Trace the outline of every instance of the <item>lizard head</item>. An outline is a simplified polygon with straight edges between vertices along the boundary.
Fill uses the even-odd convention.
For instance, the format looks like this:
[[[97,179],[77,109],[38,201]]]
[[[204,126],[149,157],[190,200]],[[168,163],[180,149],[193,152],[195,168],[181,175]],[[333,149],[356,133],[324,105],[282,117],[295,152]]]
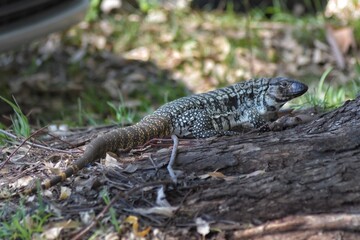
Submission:
[[[271,108],[275,108],[276,110],[283,106],[286,102],[303,94],[307,91],[308,87],[304,84],[295,80],[283,77],[278,77],[274,78],[271,78],[268,83],[268,87],[266,97],[266,101],[267,105]]]

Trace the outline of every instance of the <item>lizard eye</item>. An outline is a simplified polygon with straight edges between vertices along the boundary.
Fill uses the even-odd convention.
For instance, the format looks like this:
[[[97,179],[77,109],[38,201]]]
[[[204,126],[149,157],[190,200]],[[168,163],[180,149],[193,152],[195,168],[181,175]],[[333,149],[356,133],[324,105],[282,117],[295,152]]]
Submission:
[[[287,88],[289,85],[290,84],[286,81],[282,81],[284,82],[281,82],[280,86],[284,88]]]

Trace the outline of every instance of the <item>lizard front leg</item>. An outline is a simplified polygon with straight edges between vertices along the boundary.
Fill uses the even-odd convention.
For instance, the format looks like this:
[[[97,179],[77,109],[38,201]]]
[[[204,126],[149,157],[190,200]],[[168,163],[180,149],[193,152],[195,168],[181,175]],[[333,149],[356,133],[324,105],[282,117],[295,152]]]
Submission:
[[[248,109],[244,112],[242,117],[241,118],[249,123],[254,129],[258,129],[261,131],[268,131],[270,130],[268,121],[266,121],[266,119],[263,115],[259,113],[257,109],[255,109],[251,108],[253,109]]]

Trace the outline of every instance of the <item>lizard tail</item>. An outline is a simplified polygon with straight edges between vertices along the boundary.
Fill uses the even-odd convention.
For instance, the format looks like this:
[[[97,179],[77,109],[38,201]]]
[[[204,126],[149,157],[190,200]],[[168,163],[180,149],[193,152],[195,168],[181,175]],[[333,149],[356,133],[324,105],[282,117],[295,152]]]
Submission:
[[[146,143],[148,141],[153,138],[167,136],[171,134],[171,123],[169,118],[157,115],[148,115],[138,123],[134,125],[114,130],[107,133],[96,138],[88,144],[83,155],[62,172],[55,176],[43,182],[41,186],[43,190],[47,189],[63,181],[83,168],[88,164],[97,160],[105,156],[107,152],[113,152],[119,149],[130,149]],[[25,190],[23,194],[29,194],[37,192],[37,187],[34,186]]]

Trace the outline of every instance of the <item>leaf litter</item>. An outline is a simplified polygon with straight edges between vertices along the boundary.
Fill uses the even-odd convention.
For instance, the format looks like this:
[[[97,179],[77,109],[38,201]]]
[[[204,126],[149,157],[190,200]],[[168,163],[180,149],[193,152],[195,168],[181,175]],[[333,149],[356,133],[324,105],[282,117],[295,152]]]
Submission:
[[[149,83],[158,91],[165,81],[173,88],[179,88],[181,82],[190,92],[196,93],[257,76],[286,75],[305,80],[309,74],[320,76],[328,66],[339,65],[339,55],[330,53],[334,47],[324,38],[313,36],[297,36],[296,32],[303,31],[305,35],[318,31],[326,33],[324,26],[310,25],[300,26],[281,23],[257,22],[248,24],[239,18],[236,25],[222,23],[216,13],[187,14],[158,10],[146,16],[131,14],[118,14],[110,15],[93,24],[83,23],[60,34],[55,34],[26,46],[21,50],[0,55],[0,64],[4,71],[6,81],[1,83],[7,89],[7,93],[15,94],[20,105],[29,111],[33,111],[33,118],[38,117],[51,109],[57,111],[65,108],[76,109],[76,99],[80,97],[87,87],[99,88],[114,101],[118,100],[118,92],[122,93],[126,102],[133,102],[139,99],[139,93],[143,94],[142,101],[149,100],[156,106],[162,104],[161,100],[154,101],[154,92],[149,92]],[[52,201],[47,201],[50,209],[58,209],[56,219],[47,226],[43,236],[50,238],[73,236],[75,230],[80,228],[79,218],[94,218],[94,213],[99,213],[105,206],[99,196],[99,191],[104,189],[114,196],[119,191],[130,191],[133,187],[153,181],[166,178],[166,172],[161,168],[159,172],[147,158],[152,153],[159,151],[161,157],[155,157],[154,162],[158,165],[165,164],[170,149],[158,149],[154,148],[142,149],[129,156],[125,153],[119,153],[119,158],[126,157],[130,162],[120,163],[112,155],[108,155],[104,165],[92,165],[45,194]],[[33,147],[24,151],[19,149],[12,161],[1,169],[0,189],[5,189],[5,185],[10,184],[10,192],[28,183],[37,176],[44,179],[53,174],[52,169],[59,167],[63,169],[81,153],[70,155],[58,152],[49,157],[49,150]],[[168,220],[162,213],[155,217],[151,215],[161,210],[156,206],[157,193],[151,188],[127,196],[127,201],[117,202],[113,205],[119,215],[119,221],[126,222],[131,219],[134,233],[147,236],[159,230],[147,230],[146,226],[166,226]],[[340,79],[352,79],[355,65],[354,56],[348,51],[356,47],[353,29],[347,27],[335,28],[329,36],[339,49],[342,57],[340,68],[347,68],[348,72],[334,71],[334,79],[338,74]],[[54,148],[65,149],[83,145],[95,136],[100,129],[81,130],[64,135],[65,143],[53,138],[44,138],[47,145]],[[209,232],[209,224],[200,218],[190,220],[181,218],[172,224],[196,226],[199,233],[204,236]],[[168,217],[177,212],[172,206],[181,206],[181,198],[170,193],[167,197],[171,203],[167,210]],[[147,232],[138,232],[139,218],[126,218],[129,212],[136,212],[136,208],[148,216],[141,218],[141,226]],[[127,36],[123,28],[125,24],[133,24],[132,35]],[[213,178],[227,178],[219,172],[206,174]],[[100,224],[111,225],[109,220]],[[7,154],[10,150],[3,149],[2,153]],[[29,201],[29,207],[37,202]],[[13,205],[9,213],[16,211]],[[134,105],[139,106],[143,103],[139,102]],[[21,164],[14,160],[21,159]],[[179,195],[186,196],[184,191]],[[30,169],[24,174],[24,169]]]

